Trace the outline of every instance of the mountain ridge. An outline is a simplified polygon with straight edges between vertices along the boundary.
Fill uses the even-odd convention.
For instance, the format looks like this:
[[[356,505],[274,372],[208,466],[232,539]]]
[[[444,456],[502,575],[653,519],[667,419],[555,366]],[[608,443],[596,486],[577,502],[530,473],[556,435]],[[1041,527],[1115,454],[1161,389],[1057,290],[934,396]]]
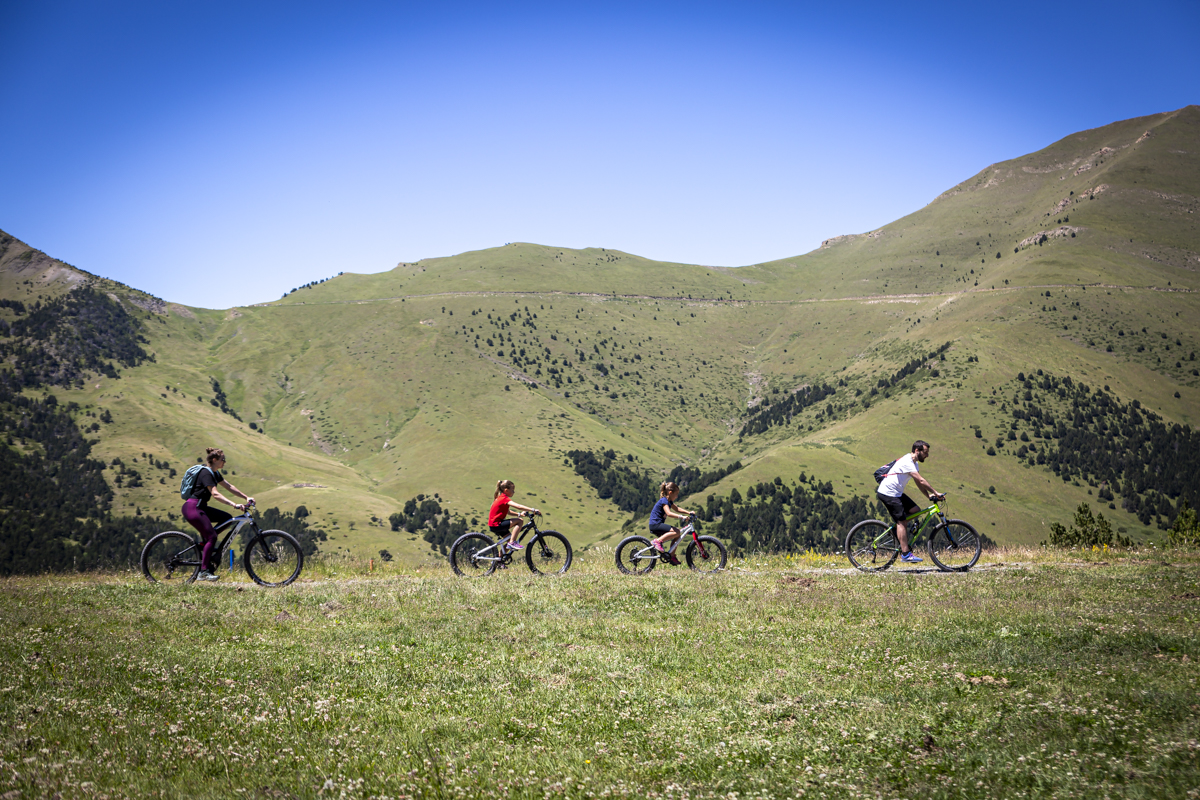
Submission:
[[[410,560],[433,556],[422,536],[391,530],[386,520],[408,499],[429,495],[468,520],[483,514],[495,479],[512,477],[581,548],[610,541],[631,520],[573,470],[568,451],[612,451],[649,476],[663,476],[682,463],[708,472],[739,461],[745,466],[705,490],[717,495],[813,474],[840,499],[872,496],[866,473],[920,437],[936,442],[933,485],[957,487],[958,515],[982,520],[980,530],[1000,542],[1038,542],[1080,502],[1096,501],[1114,480],[1029,462],[1054,453],[1052,430],[1011,415],[1031,402],[1008,392],[1015,375],[1035,372],[1081,380],[1123,404],[1134,400],[1170,424],[1193,425],[1200,403],[1194,353],[1200,347],[1193,264],[1200,262],[1200,233],[1196,226],[1200,107],[1192,106],[1068,136],[1035,153],[991,165],[914,212],[866,234],[832,238],[807,254],[733,269],[656,261],[613,250],[518,243],[408,263],[371,276],[345,272],[272,302],[222,310],[190,309],[93,276],[76,282],[92,282],[139,313],[154,361],[60,393],[87,415],[103,407],[115,420],[99,427],[96,449],[108,462],[132,451],[184,465],[212,441],[237,454],[251,491],[286,509],[303,503],[331,535],[328,550],[371,554],[380,548]],[[17,303],[68,289],[44,260],[41,283],[15,263],[26,250],[0,238],[0,292]],[[1152,538],[1184,498],[1166,497],[1169,512],[1145,521],[1144,506],[1166,507],[1150,487],[1104,512],[1135,539]],[[116,491],[116,509],[175,513],[161,484]],[[754,534],[745,546],[784,540]],[[914,373],[895,378],[904,363],[917,363]],[[22,316],[0,307],[0,321]]]

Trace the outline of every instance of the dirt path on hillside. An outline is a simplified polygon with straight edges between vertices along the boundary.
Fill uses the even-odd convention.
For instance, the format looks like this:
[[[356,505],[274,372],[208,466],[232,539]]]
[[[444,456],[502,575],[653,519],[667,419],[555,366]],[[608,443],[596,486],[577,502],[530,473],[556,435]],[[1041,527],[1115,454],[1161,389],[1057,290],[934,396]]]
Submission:
[[[1197,290],[1177,287],[1140,286],[1095,283],[1085,284],[1049,284],[1014,286],[995,288],[975,288],[959,292],[940,292],[870,295],[854,295],[842,297],[777,300],[732,299],[674,296],[660,296],[637,294],[594,293],[590,292],[488,291],[469,292],[465,291],[407,295],[372,299],[288,304],[266,303],[253,306],[263,308],[285,308],[297,305],[338,305],[392,302],[400,300],[448,297],[574,297],[605,300],[648,300],[678,302],[688,305],[706,305],[742,307],[749,305],[791,305],[845,302],[900,302],[939,297],[956,298],[977,294],[1008,293],[1026,290],[1101,288],[1111,290],[1171,293],[1192,293]]]

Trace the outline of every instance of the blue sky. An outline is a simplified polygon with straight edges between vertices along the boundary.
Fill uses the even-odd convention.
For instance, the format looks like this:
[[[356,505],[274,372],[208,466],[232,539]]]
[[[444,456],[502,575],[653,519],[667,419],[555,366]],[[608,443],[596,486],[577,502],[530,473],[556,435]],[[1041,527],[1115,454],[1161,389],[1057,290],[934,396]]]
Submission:
[[[275,299],[290,288],[341,272],[379,272],[405,262],[524,240],[569,247],[604,246],[663,260],[735,266],[798,255],[833,235],[866,231],[905,215],[991,163],[1031,152],[1078,130],[1200,102],[1200,2],[1052,4],[876,3],[546,3],[66,2],[1,0],[0,96],[6,99],[0,146],[6,174],[0,198],[0,228],[62,260],[174,301],[219,308]]]

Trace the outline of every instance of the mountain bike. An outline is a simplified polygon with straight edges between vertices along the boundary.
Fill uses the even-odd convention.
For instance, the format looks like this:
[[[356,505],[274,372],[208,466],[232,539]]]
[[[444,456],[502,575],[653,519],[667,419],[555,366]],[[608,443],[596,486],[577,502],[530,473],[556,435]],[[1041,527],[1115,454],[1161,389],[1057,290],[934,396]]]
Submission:
[[[289,533],[279,530],[260,530],[252,515],[253,506],[247,504],[242,513],[215,527],[218,536],[224,529],[225,535],[218,542],[210,558],[211,571],[216,572],[222,561],[221,557],[233,536],[248,526],[249,543],[243,553],[242,564],[247,574],[259,585],[271,587],[285,586],[293,582],[300,574],[303,564],[303,553],[299,542]],[[153,536],[143,548],[140,559],[141,572],[151,583],[193,583],[201,568],[202,543],[196,535],[177,531],[166,531]]]
[[[917,525],[909,525],[910,549],[914,549],[921,534],[928,534],[928,554],[940,570],[950,572],[965,572],[975,565],[982,551],[982,540],[974,527],[962,520],[949,518],[936,500],[932,505],[907,517],[904,521],[921,520]],[[858,523],[848,532],[845,542],[845,552],[851,563],[858,569],[865,572],[879,572],[889,568],[901,552],[894,525],[877,520],[865,520]],[[943,494],[941,504],[946,502]]]
[[[493,574],[497,568],[506,568],[511,565],[515,551],[507,546],[508,536],[496,539],[488,533],[470,532],[461,536],[452,544],[449,554],[450,564],[455,574],[466,577],[480,577]],[[528,522],[519,534],[518,541],[522,543],[531,532],[534,536],[525,546],[524,550],[526,563],[531,572],[538,575],[566,573],[572,563],[573,553],[570,543],[561,533],[553,530],[540,530],[537,526],[535,515],[530,512],[522,512],[519,516],[527,518]]]
[[[724,544],[714,536],[698,535],[693,514],[680,530],[681,534],[665,553],[657,550],[652,546],[651,539],[641,534],[627,537],[618,544],[615,554],[615,560],[618,570],[625,574],[642,575],[649,573],[660,560],[670,564],[666,553],[674,554],[680,543],[690,536],[685,552],[685,561],[691,570],[706,574],[713,574],[724,569],[727,562],[727,550]]]

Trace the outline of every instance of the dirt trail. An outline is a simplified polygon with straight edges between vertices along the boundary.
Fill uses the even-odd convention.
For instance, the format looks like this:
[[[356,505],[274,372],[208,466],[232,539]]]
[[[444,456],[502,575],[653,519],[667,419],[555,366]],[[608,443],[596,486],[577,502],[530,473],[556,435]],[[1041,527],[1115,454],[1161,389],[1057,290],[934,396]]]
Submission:
[[[390,302],[399,300],[450,297],[549,297],[560,296],[590,298],[605,300],[657,300],[696,305],[704,304],[740,307],[748,305],[793,305],[846,302],[883,302],[938,297],[956,298],[975,294],[1008,293],[1027,290],[1096,288],[1169,293],[1192,293],[1197,290],[1179,287],[1139,286],[1098,283],[1073,284],[1037,284],[991,288],[974,288],[962,291],[864,295],[852,295],[840,297],[774,300],[703,298],[676,296],[659,296],[636,294],[617,294],[551,291],[507,291],[447,292],[355,300],[314,302],[297,305],[336,305]],[[279,305],[272,302],[253,306],[260,308],[290,308],[297,304]]]

